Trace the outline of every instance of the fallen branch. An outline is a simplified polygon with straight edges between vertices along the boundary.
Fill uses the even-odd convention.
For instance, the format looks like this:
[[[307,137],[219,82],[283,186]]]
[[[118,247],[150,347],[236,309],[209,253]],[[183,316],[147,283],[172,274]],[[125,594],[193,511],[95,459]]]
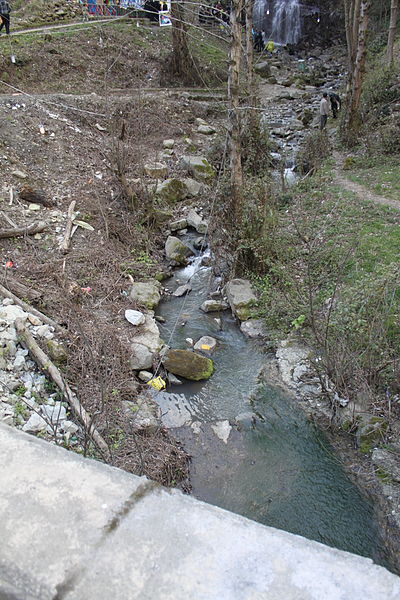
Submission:
[[[61,249],[64,254],[68,252],[71,239],[72,235],[72,231],[74,216],[74,211],[76,202],[75,200],[70,203],[68,210],[67,217],[67,223],[65,232],[63,240],[61,245]]]
[[[6,288],[7,289],[17,295],[27,298],[31,301],[38,301],[42,298],[42,293],[33,288],[27,286],[16,279],[13,276],[7,275],[8,276],[2,280]]]
[[[7,289],[7,288],[0,284],[0,295],[11,299],[24,310],[36,316],[44,322],[50,325],[60,332],[65,333],[65,331],[60,325],[50,318],[24,301]]]
[[[90,416],[83,407],[76,396],[64,380],[59,370],[54,364],[43,350],[39,346],[25,326],[21,319],[16,319],[15,326],[20,341],[29,351],[32,357],[38,365],[50,378],[57,386],[60,390],[65,400],[71,408],[75,416],[83,425],[88,435],[100,450],[105,460],[110,461],[111,457],[110,451],[107,444],[104,439],[96,429]]]
[[[47,228],[47,224],[43,222],[33,223],[26,227],[22,227],[5,230],[0,230],[0,239],[16,237],[28,235],[32,235],[43,232]]]

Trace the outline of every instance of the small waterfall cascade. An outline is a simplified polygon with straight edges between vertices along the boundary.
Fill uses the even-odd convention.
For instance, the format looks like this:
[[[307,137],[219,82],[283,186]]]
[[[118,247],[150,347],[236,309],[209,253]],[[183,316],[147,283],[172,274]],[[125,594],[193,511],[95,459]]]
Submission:
[[[301,33],[301,27],[300,0],[256,0],[254,5],[253,18],[255,29],[264,31],[266,39],[270,39],[279,44],[295,44],[299,41]]]

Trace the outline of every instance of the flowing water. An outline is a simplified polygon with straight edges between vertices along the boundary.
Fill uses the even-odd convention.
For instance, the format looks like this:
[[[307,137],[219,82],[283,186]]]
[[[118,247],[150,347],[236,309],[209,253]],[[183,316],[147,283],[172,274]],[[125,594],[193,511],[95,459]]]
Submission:
[[[193,289],[191,293],[181,298],[169,297],[162,302],[158,313],[167,320],[161,328],[163,338],[173,348],[185,348],[188,336],[196,341],[203,335],[211,335],[219,341],[213,357],[216,369],[214,375],[206,382],[188,382],[157,394],[156,399],[161,407],[165,425],[171,428],[192,456],[191,483],[196,497],[268,525],[290,531],[335,547],[373,558],[382,565],[386,562],[371,504],[348,479],[323,434],[316,429],[292,400],[276,387],[258,382],[258,375],[267,358],[258,344],[244,337],[229,312],[205,314],[199,308],[214,283],[211,268],[199,267],[199,258],[192,265],[178,271],[167,284],[171,291],[189,279]],[[222,423],[228,430],[229,436],[225,444],[218,426]],[[233,425],[239,414],[240,425],[229,430],[228,419]],[[215,316],[221,316],[221,325],[215,320]]]
[[[254,6],[253,17],[255,28],[264,31],[267,39],[280,44],[295,44],[299,41],[301,33],[301,25],[300,0],[256,0]]]

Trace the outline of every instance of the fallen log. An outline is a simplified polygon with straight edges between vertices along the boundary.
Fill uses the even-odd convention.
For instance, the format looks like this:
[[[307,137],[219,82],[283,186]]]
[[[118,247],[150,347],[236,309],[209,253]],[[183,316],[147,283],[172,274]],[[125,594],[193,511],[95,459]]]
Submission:
[[[0,295],[11,299],[24,310],[36,316],[44,322],[54,327],[57,331],[61,333],[65,333],[65,331],[59,324],[49,317],[22,300],[5,287],[0,284]]]
[[[27,329],[21,319],[16,319],[15,326],[20,341],[26,347],[37,364],[50,378],[53,382],[60,390],[65,400],[71,408],[75,416],[83,425],[87,434],[93,442],[98,448],[105,460],[110,461],[111,457],[109,447],[94,425],[93,420],[83,407],[77,397],[72,391],[69,386],[64,380],[59,370],[37,343],[31,334]]]
[[[67,223],[65,232],[63,240],[61,245],[61,249],[64,254],[68,252],[71,239],[72,235],[72,231],[74,216],[74,212],[76,201],[72,201],[69,206],[68,210],[67,219]]]
[[[47,227],[47,223],[43,222],[33,223],[26,227],[22,227],[5,230],[0,230],[0,239],[10,238],[28,235],[32,235],[43,232]]]
[[[21,297],[23,297],[35,302],[39,301],[42,297],[42,293],[35,289],[27,286],[19,281],[15,278],[7,274],[7,277],[3,279],[3,283],[5,288]]]

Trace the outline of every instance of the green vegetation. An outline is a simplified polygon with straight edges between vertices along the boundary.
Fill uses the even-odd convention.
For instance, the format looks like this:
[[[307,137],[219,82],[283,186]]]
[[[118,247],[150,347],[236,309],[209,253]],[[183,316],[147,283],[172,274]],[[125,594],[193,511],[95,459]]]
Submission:
[[[400,160],[396,157],[373,156],[364,158],[356,157],[353,159],[350,168],[346,174],[349,179],[366,187],[376,194],[389,198],[400,201]]]

